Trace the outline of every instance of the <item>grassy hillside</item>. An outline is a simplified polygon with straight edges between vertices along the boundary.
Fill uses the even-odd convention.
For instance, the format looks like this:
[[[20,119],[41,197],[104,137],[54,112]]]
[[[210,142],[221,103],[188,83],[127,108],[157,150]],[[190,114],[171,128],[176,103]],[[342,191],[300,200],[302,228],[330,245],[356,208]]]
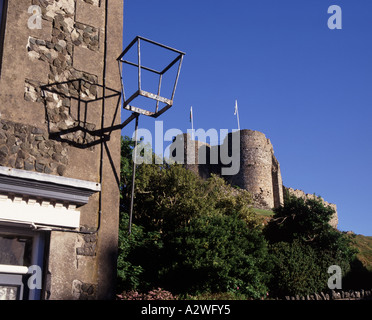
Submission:
[[[354,261],[352,265],[351,272],[347,274],[343,280],[343,288],[348,289],[366,289],[372,287],[372,236],[357,235],[348,233],[353,242],[353,246],[358,249],[357,260]]]
[[[353,237],[354,245],[359,251],[358,255],[357,256],[358,258],[369,271],[372,271],[372,237],[370,236],[356,235]]]
[[[253,208],[253,211],[257,214],[262,216],[266,216],[271,217],[275,214],[274,213],[272,210],[267,210],[255,208]]]
[[[354,246],[360,251],[357,255],[358,258],[367,269],[367,270],[372,272],[372,236],[356,235],[352,233],[350,236],[353,240]],[[274,212],[272,210],[268,210],[253,208],[253,210],[255,213],[263,218],[265,224],[274,216]]]
[[[265,225],[271,220],[274,215],[274,212],[271,210],[267,210],[255,208],[252,208],[256,215],[257,215],[261,218],[263,225]]]

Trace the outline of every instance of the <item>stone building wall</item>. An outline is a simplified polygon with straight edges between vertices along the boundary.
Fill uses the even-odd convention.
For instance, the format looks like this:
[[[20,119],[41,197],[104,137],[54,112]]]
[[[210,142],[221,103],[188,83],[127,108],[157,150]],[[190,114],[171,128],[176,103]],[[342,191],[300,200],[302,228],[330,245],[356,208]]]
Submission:
[[[123,1],[109,0],[8,0],[8,5],[0,79],[0,166],[101,183],[102,191],[91,196],[89,203],[81,207],[81,227],[76,233],[53,230],[49,233],[46,274],[47,278],[44,299],[65,299],[86,298],[104,299],[113,297],[115,284],[119,196],[118,181],[120,162],[120,131],[110,132],[109,127],[120,123],[120,80],[116,59],[122,51],[122,41]],[[31,14],[27,10],[33,4],[41,9],[41,29],[29,28],[28,24]],[[105,99],[108,93],[113,97]],[[100,129],[105,129],[105,137]]]
[[[49,139],[49,133],[45,130],[25,124],[17,123],[0,119],[0,165],[18,169],[50,174],[56,174],[63,176],[68,164],[68,144],[61,142]]]

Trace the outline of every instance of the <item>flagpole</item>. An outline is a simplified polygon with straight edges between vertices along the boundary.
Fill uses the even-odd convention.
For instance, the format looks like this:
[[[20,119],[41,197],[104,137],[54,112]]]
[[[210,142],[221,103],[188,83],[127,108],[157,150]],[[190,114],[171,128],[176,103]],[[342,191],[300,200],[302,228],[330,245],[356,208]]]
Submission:
[[[191,105],[190,112],[190,117],[192,128],[192,135],[191,137],[193,141],[194,139],[194,131],[193,118],[193,114],[192,107]]]
[[[239,115],[237,101],[236,99],[235,106],[235,112],[237,116],[238,129],[240,132],[240,128]]]

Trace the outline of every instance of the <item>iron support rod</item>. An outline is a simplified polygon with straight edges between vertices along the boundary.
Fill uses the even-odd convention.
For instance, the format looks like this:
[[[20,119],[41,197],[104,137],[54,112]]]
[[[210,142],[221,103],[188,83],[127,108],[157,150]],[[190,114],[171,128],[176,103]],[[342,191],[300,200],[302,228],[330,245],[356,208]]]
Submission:
[[[163,73],[154,69],[149,68],[145,66],[141,66],[142,69],[158,74],[159,74]],[[139,67],[138,64],[125,60],[122,60],[118,61],[135,67]]]
[[[160,96],[161,87],[162,81],[162,74],[160,74],[159,79],[158,87],[158,91],[157,95]],[[157,113],[159,108],[159,100],[157,100],[156,105],[155,113]]]
[[[128,232],[130,236],[132,229],[132,222],[133,212],[134,200],[135,182],[136,166],[137,156],[136,152],[137,150],[138,136],[137,138],[138,130],[138,124],[139,114],[136,114],[135,131],[135,144],[132,156],[133,162],[132,178],[131,195],[130,211],[129,216],[129,221]]]
[[[173,51],[180,54],[185,55],[185,53],[181,51],[168,46],[162,44],[149,39],[145,38],[141,36],[137,36],[138,39],[141,39],[145,41],[153,44],[163,48],[166,49]]]
[[[137,35],[137,37],[132,40],[132,41],[122,53],[118,58],[117,60],[119,60],[129,51],[131,47],[135,44],[139,37]]]
[[[120,75],[121,93],[123,97],[123,103],[125,100],[125,93],[123,83],[123,72],[122,67],[120,61],[118,61],[119,73]]]
[[[181,67],[183,61],[183,57],[185,56],[181,55],[179,64],[176,78],[172,94],[171,100],[173,101],[174,99],[174,97],[178,81],[180,73]]]
[[[139,38],[137,43],[138,57],[138,89],[141,90],[141,59],[140,44],[140,40]]]
[[[183,55],[178,55],[168,66],[161,71],[161,74],[163,74],[169,70],[182,56]]]

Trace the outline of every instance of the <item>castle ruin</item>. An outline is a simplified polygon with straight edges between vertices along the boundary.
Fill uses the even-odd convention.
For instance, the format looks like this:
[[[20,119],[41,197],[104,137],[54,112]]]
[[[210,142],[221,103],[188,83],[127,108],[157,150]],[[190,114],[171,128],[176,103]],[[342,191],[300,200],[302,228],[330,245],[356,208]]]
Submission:
[[[290,194],[307,199],[314,198],[314,195],[305,194],[303,191],[284,187],[281,174],[280,165],[274,154],[273,146],[271,142],[263,133],[256,131],[246,129],[229,133],[225,138],[222,145],[212,146],[204,141],[192,140],[189,134],[178,135],[174,141],[172,158],[184,164],[184,166],[206,180],[212,174],[216,174],[221,176],[231,185],[246,190],[251,194],[253,202],[253,207],[261,209],[270,210],[284,204],[284,192],[288,191]],[[221,148],[226,147],[231,156],[236,156],[239,167],[237,174],[227,175],[222,174],[222,169],[229,166],[220,161]],[[322,199],[325,205],[329,205],[335,210],[335,214],[330,223],[333,227],[337,228],[338,219],[337,216],[337,208],[335,204],[330,204]],[[232,149],[233,135],[237,135],[238,140],[240,143],[239,153],[234,155]],[[177,155],[180,146],[184,147],[182,153]]]

